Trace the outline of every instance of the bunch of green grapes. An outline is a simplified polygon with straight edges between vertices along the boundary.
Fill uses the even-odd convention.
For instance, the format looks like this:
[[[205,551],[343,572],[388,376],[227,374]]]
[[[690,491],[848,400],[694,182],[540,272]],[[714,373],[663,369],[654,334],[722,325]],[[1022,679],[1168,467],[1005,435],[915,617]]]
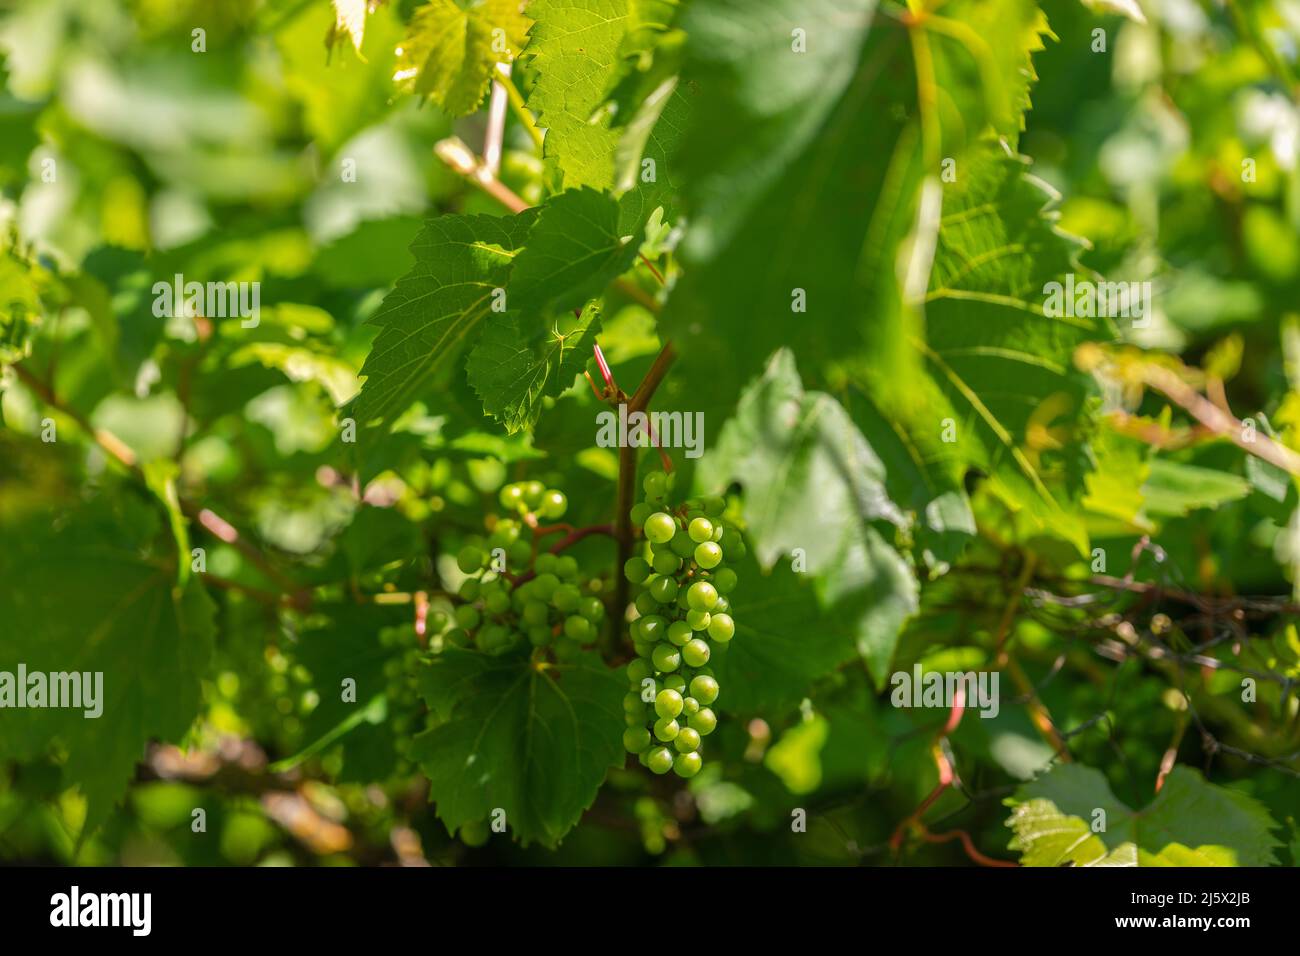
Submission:
[[[568,507],[564,493],[547,487],[537,480],[504,485],[499,494],[500,503],[515,516],[497,518],[487,539],[470,539],[456,556],[459,569],[468,576],[458,590],[462,602],[454,610],[454,627],[444,635],[444,645],[475,648],[487,654],[500,654],[526,643],[546,649],[560,662],[570,661],[596,640],[606,611],[602,602],[582,580],[576,559],[539,550],[535,535],[544,522],[561,518]]]
[[[688,500],[676,509],[667,504],[671,476],[656,470],[644,478],[645,500],[631,508],[631,521],[644,532],[643,554],[628,559],[623,572],[630,582],[645,586],[634,602],[638,615],[631,628],[637,657],[626,668],[630,689],[625,699],[626,720],[625,747],[656,775],[672,770],[685,779],[694,776],[702,767],[701,740],[714,731],[718,720],[711,706],[719,696],[719,684],[708,664],[716,653],[724,652],[736,630],[727,596],[738,582],[735,572],[724,564],[724,556],[743,557],[746,548],[738,531],[723,522],[724,500],[717,497]]]

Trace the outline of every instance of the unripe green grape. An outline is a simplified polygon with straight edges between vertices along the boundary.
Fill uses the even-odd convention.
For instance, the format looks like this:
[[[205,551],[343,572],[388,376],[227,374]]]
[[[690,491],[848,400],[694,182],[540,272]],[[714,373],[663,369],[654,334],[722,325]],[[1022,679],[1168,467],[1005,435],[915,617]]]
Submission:
[[[710,708],[706,707],[702,707],[696,714],[692,715],[688,718],[688,725],[699,732],[702,736],[706,736],[711,733],[715,729],[717,722],[716,716]]]
[[[657,645],[651,642],[642,641],[638,639],[634,639],[634,650],[638,657],[648,659],[650,658],[654,649]]]
[[[520,532],[518,523],[508,520],[501,520],[496,524],[488,540],[489,548],[499,547],[504,548],[514,543],[518,540]]]
[[[646,719],[644,711],[639,714],[625,714],[625,724],[629,727],[644,727]]]
[[[682,567],[682,559],[676,555],[670,552],[664,552],[656,554],[652,562],[652,567],[658,574],[665,575],[670,575],[675,573]]]
[[[471,605],[461,605],[455,609],[455,614],[458,625],[465,630],[473,630],[479,626],[481,616],[479,610],[475,607]]]
[[[645,710],[645,703],[642,699],[639,690],[629,691],[623,699],[623,707],[626,713],[632,714],[643,715]]]
[[[533,646],[540,647],[548,646],[552,641],[554,636],[550,627],[541,625],[529,628],[527,633],[530,642]]]
[[[552,489],[545,492],[540,507],[540,514],[549,519],[557,519],[563,516],[567,508],[567,497],[559,490]]]
[[[544,552],[538,555],[534,563],[534,570],[537,575],[548,574],[554,574],[558,560],[557,556],[549,552]]]
[[[667,626],[666,619],[658,615],[649,615],[639,619],[637,623],[638,633],[642,640],[648,642],[659,641],[664,637]]]
[[[632,584],[642,584],[651,573],[650,565],[642,557],[632,557],[624,564],[624,575]]]
[[[725,596],[719,595],[718,599],[713,608],[711,613],[729,613],[731,607],[729,601]]]
[[[686,753],[694,751],[698,749],[701,743],[701,737],[698,731],[690,727],[680,728],[677,738],[674,738],[674,745],[677,750],[682,753]]]
[[[594,597],[588,597],[581,600],[578,609],[580,614],[591,622],[596,623],[604,619],[605,611],[603,603],[598,599]]]
[[[707,705],[712,703],[717,699],[719,692],[718,682],[712,676],[698,675],[691,680],[689,688],[690,696],[696,699],[702,704]]]
[[[630,512],[630,518],[631,524],[635,527],[643,527],[646,521],[655,510],[650,504],[643,502],[638,502],[631,507]]]
[[[499,501],[503,508],[510,510],[516,509],[522,499],[522,489],[518,483],[511,483],[502,487],[498,495]]]
[[[521,614],[522,619],[526,624],[534,626],[545,625],[549,618],[549,609],[545,603],[535,600],[528,600],[524,602]]]
[[[645,522],[643,528],[647,540],[656,543],[665,543],[671,540],[677,529],[676,523],[671,516],[663,512],[655,512]]]
[[[445,644],[460,648],[468,647],[471,641],[470,636],[467,631],[458,627],[449,631],[445,634],[443,639]]]
[[[677,581],[671,576],[657,577],[648,590],[657,602],[667,604],[675,600],[679,587]]]
[[[535,480],[530,480],[523,483],[521,496],[524,504],[530,509],[535,509],[540,506],[546,490],[545,486],[542,482]]]
[[[689,610],[686,619],[693,631],[705,631],[711,622],[711,615],[708,611],[696,610]]]
[[[464,574],[470,574],[481,569],[484,562],[484,555],[481,549],[471,546],[466,546],[460,550],[457,556],[457,566]]]
[[[577,560],[571,556],[567,555],[558,557],[556,565],[556,572],[561,579],[573,579],[578,576],[579,566]]]
[[[671,719],[677,717],[683,710],[683,699],[681,694],[674,690],[664,688],[656,697],[654,706],[656,713],[660,718]]]
[[[582,643],[586,643],[595,638],[595,630],[591,622],[585,617],[574,615],[565,619],[564,626],[564,632],[566,636]]]
[[[702,506],[705,513],[711,517],[717,517],[723,514],[726,506],[725,501],[721,496],[705,496],[702,501]]]
[[[532,560],[532,546],[527,542],[521,540],[513,543],[507,549],[507,558],[510,566],[516,569],[525,569]]]
[[[533,592],[537,598],[543,601],[551,601],[556,590],[559,586],[559,580],[553,572],[539,572],[537,576],[531,583]]]
[[[490,613],[497,614],[503,614],[510,608],[511,602],[510,595],[503,590],[495,590],[486,596],[485,601],[485,607]]]
[[[737,584],[737,575],[731,568],[725,567],[721,567],[714,571],[711,581],[717,591],[721,594],[729,593]]]
[[[683,713],[689,718],[692,714],[697,713],[701,706],[699,701],[695,697],[690,696],[683,698]]]
[[[694,610],[702,610],[706,611],[712,609],[717,602],[718,596],[716,589],[706,581],[697,581],[688,590],[687,597],[690,608]]]
[[[652,661],[657,670],[661,672],[670,672],[676,670],[681,662],[681,654],[671,645],[660,643],[655,646],[651,656]]]
[[[714,568],[722,562],[722,552],[718,545],[712,542],[706,542],[697,546],[694,553],[695,562],[702,568],[707,570]]]
[[[704,640],[697,638],[687,643],[681,650],[682,659],[690,667],[702,666],[708,662],[710,655],[710,648]]]
[[[681,530],[675,534],[668,546],[672,553],[684,561],[693,557],[696,544],[685,530]]]
[[[681,728],[677,721],[671,718],[660,718],[654,722],[653,728],[654,736],[659,740],[665,742],[671,742],[679,733]]]
[[[673,768],[677,775],[684,779],[688,779],[698,774],[702,766],[702,758],[698,752],[678,753],[673,762]]]
[[[640,753],[651,745],[651,734],[645,727],[630,727],[624,732],[623,741],[626,750],[630,753]],[[698,741],[698,733],[695,737]]]
[[[693,519],[690,523],[688,529],[689,536],[694,542],[698,543],[711,542],[714,530],[714,525],[710,522],[708,518],[701,516]]]
[[[729,642],[734,635],[735,628],[733,619],[727,613],[713,613],[707,629],[708,636],[720,643]]]
[[[671,623],[668,628],[667,633],[668,640],[674,645],[680,647],[685,645],[688,641],[692,639],[693,632],[689,623],[682,620],[676,620]]]
[[[652,671],[650,665],[645,661],[637,659],[630,662],[626,668],[626,675],[630,682],[639,686],[640,682],[645,679],[652,676]]]
[[[648,753],[646,765],[652,772],[659,775],[666,774],[674,765],[674,758],[671,750],[663,746],[652,748]]]
[[[663,472],[655,471],[646,475],[642,483],[643,490],[647,498],[654,499],[661,499],[667,494],[667,477]]]
[[[638,613],[643,616],[648,616],[656,614],[659,609],[659,604],[651,593],[645,591],[638,595],[634,602],[634,605]]]
[[[674,673],[666,675],[663,679],[662,683],[665,688],[673,690],[681,694],[686,690],[686,680],[682,675]]]
[[[558,610],[567,614],[573,611],[577,608],[581,596],[578,589],[568,584],[563,584],[556,588],[551,597],[551,604]]]
[[[440,632],[444,630],[449,622],[449,617],[444,611],[433,611],[428,614],[426,622],[428,630],[434,633]]]

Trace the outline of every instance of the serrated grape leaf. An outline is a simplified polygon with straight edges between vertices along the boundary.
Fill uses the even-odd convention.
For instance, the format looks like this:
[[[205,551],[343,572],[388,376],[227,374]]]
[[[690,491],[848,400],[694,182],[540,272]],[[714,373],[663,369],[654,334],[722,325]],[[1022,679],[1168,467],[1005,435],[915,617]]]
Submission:
[[[914,406],[914,428],[936,434],[949,426],[953,447],[966,462],[983,469],[997,495],[1027,520],[1030,533],[1055,534],[1086,554],[1086,535],[1077,511],[1067,507],[1082,495],[1086,468],[1081,465],[1088,382],[1073,366],[1073,352],[1081,342],[1110,337],[1107,320],[1047,314],[1047,285],[1074,270],[1079,241],[1055,228],[1056,214],[1043,211],[1052,195],[1045,185],[1026,174],[1026,161],[991,143],[983,152],[971,156],[954,183],[946,184],[942,219],[926,303],[924,341],[918,343],[939,394]]]
[[[1114,797],[1104,775],[1098,770],[1074,764],[1062,764],[1018,790],[1006,803],[1013,808],[1006,825],[1015,832],[1009,848],[1021,852],[1024,866],[1057,866],[1068,863],[1080,866],[1263,866],[1276,864],[1273,848],[1281,844],[1270,835],[1277,825],[1263,805],[1250,796],[1206,782],[1197,770],[1175,765],[1157,796],[1142,810],[1134,811]],[[1094,821],[1105,828],[1094,833]]]
[[[681,9],[679,0],[629,0],[627,26],[609,82],[604,108],[610,112],[612,127],[626,126],[638,112],[646,99],[667,80],[676,75],[680,69],[685,33],[675,27]]]
[[[0,249],[0,366],[20,361],[26,355],[33,323],[40,312],[40,300],[36,285],[32,278],[30,266],[8,249]]]
[[[427,222],[410,249],[416,261],[414,268],[399,280],[370,321],[382,326],[360,371],[365,380],[353,409],[362,423],[378,419],[392,420],[423,394],[438,371],[462,353],[493,309],[496,289],[505,290],[512,262],[526,239],[536,214],[529,211],[515,216],[443,216]]]
[[[538,335],[525,332],[521,318],[512,314],[503,315],[490,321],[468,358],[467,369],[469,380],[482,401],[485,411],[502,422],[510,434],[531,428],[541,415],[543,397],[556,397],[571,387],[585,366],[600,328],[599,312],[594,304],[584,310],[577,329],[563,335],[553,329]]]
[[[1085,478],[1086,494],[1081,502],[1089,511],[1118,523],[1122,530],[1150,532],[1153,526],[1144,511],[1144,487],[1151,470],[1151,445],[1106,427],[1102,427],[1094,434],[1090,443],[1096,464]]]
[[[678,346],[683,368],[703,404],[728,409],[745,382],[760,373],[774,349],[789,345],[811,377],[825,364],[868,352],[870,361],[892,368],[893,353],[906,344],[894,309],[878,304],[890,298],[899,242],[911,227],[922,173],[912,94],[915,85],[907,33],[887,17],[876,18],[873,0],[703,0],[685,6],[682,19],[689,38],[681,84],[698,89],[675,168],[685,183],[688,227],[679,250],[687,268],[667,303],[660,325]],[[806,52],[795,52],[795,30],[806,30]]]
[[[855,423],[869,439],[873,450],[884,464],[886,491],[892,500],[908,512],[915,544],[928,567],[939,570],[955,561],[968,541],[976,534],[975,519],[959,474],[941,457],[932,457],[926,444],[907,432],[902,422],[865,394],[855,391],[848,396],[848,409]]]
[[[751,714],[795,703],[807,695],[810,686],[856,655],[856,637],[853,619],[823,609],[810,576],[792,571],[789,560],[779,562],[765,575],[752,553],[731,565],[737,572],[738,584],[728,596],[736,629],[733,640],[709,662],[722,686],[716,709],[726,713]]]
[[[93,832],[109,815],[131,779],[150,739],[179,742],[191,725],[201,702],[200,680],[207,675],[213,648],[213,605],[196,576],[183,588],[175,587],[175,560],[171,555],[147,556],[158,529],[157,510],[128,495],[110,505],[100,498],[67,513],[40,515],[30,524],[3,527],[5,544],[0,558],[0,671],[15,675],[22,664],[29,675],[59,673],[103,674],[98,717],[85,717],[85,707],[3,709],[0,759],[33,759],[56,746],[67,754],[63,769],[66,786],[77,785],[89,804],[83,833]]]
[[[416,737],[411,753],[430,780],[430,797],[442,822],[453,832],[466,822],[487,821],[495,809],[504,810],[509,831],[521,842],[555,846],[590,806],[609,768],[624,762],[622,743],[624,680],[589,656],[569,665],[542,666],[516,655],[494,657],[450,648],[434,659],[421,677],[422,693],[430,708],[446,721]]]
[[[1242,477],[1215,469],[1154,458],[1150,463],[1149,474],[1142,489],[1147,511],[1154,515],[1169,517],[1182,517],[1197,509],[1211,508],[1246,497],[1251,491],[1251,484]]]
[[[858,648],[878,684],[885,681],[902,624],[917,607],[917,586],[909,564],[883,535],[907,524],[907,518],[886,492],[884,465],[841,405],[828,394],[804,391],[792,354],[783,348],[774,355],[763,376],[743,392],[735,416],[725,424],[714,450],[700,463],[698,482],[707,490],[720,490],[737,481],[745,488],[744,515],[759,561],[766,569],[798,553],[817,582],[826,605],[852,606],[857,612],[852,619]]]
[[[638,243],[620,235],[618,203],[610,196],[588,187],[564,190],[538,207],[536,219],[524,247],[515,258],[508,288],[509,308],[527,318],[542,314],[551,315],[576,309],[600,295],[611,281],[628,269],[637,253]]]
[[[632,0],[533,0],[528,10],[534,21],[525,56],[538,77],[526,100],[545,133],[543,156],[552,176],[562,187],[589,186],[599,190],[615,187],[615,155],[624,131],[611,127],[608,113],[590,121],[605,101],[628,29],[636,27],[628,15]],[[663,205],[667,219],[677,218],[675,195],[680,178],[671,159],[690,108],[688,97],[679,89],[674,91],[645,142],[645,158],[653,161],[653,180],[642,179],[620,198],[620,233],[636,233],[655,208]]]
[[[927,33],[933,48],[939,112],[944,129],[944,153],[951,156],[964,147],[976,142],[989,126],[1015,149],[1030,102],[1030,88],[1038,78],[1032,62],[1033,54],[1044,49],[1043,37],[1054,37],[1046,17],[1035,0],[956,0],[945,4]]]
[[[523,12],[524,0],[485,0],[470,6],[459,5],[453,0],[431,0],[415,11],[398,58],[396,78],[416,93],[426,95],[453,117],[472,113],[480,104],[490,84],[497,63],[510,63],[523,49],[531,21]]]
[[[368,0],[331,0],[335,13],[335,23],[332,35],[345,37],[351,41],[357,53],[360,54],[363,43],[367,12]]]

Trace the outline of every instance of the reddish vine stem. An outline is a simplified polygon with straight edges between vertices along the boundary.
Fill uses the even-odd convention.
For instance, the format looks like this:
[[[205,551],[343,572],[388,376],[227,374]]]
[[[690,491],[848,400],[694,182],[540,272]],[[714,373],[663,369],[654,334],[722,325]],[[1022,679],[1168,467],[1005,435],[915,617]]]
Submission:
[[[543,535],[560,530],[568,529],[566,536],[546,550],[550,553],[555,554],[590,536],[599,534],[613,536],[616,531],[611,524],[600,524],[575,529],[568,525],[547,526],[538,528],[534,538],[534,542]],[[536,574],[535,570],[530,570],[513,579],[512,584],[516,587],[534,578]]]

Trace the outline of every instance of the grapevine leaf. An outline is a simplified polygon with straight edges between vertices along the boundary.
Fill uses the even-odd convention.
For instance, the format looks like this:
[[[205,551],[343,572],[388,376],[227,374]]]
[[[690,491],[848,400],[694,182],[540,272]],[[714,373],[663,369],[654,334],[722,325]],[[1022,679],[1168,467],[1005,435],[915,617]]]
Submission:
[[[543,156],[552,176],[566,189],[581,185],[608,190],[616,185],[615,157],[623,132],[612,127],[608,113],[591,120],[606,99],[629,28],[639,30],[638,22],[628,13],[636,0],[533,0],[529,13],[536,21],[530,33],[526,55],[538,78],[526,101],[545,131]],[[641,181],[621,198],[620,233],[635,233],[656,207],[665,206],[665,218],[676,218],[675,192],[679,177],[670,161],[691,106],[682,90],[675,90],[663,108],[663,114],[646,138],[645,157],[653,161],[654,179]]]
[[[382,326],[360,372],[366,379],[354,406],[357,418],[364,422],[382,418],[390,421],[423,393],[439,370],[459,355],[494,307],[495,290],[504,290],[515,255],[523,245],[535,215],[529,211],[517,216],[444,216],[427,222],[411,248],[417,265],[398,282],[371,321]]]
[[[91,833],[106,819],[129,783],[150,739],[181,740],[197,713],[213,647],[213,605],[196,579],[175,588],[174,560],[146,558],[144,550],[157,530],[157,513],[129,496],[110,506],[98,499],[68,514],[43,516],[28,526],[4,528],[6,545],[0,556],[0,672],[14,675],[22,664],[28,675],[57,673],[102,674],[101,715],[87,718],[85,707],[4,709],[5,732],[0,737],[0,759],[34,759],[56,744],[66,755],[64,779],[79,786],[88,803],[84,833]]]
[[[891,22],[873,26],[873,0],[703,0],[686,6],[682,20],[689,37],[681,83],[698,88],[674,171],[684,179],[689,225],[680,248],[687,270],[668,301],[661,324],[676,343],[704,404],[727,408],[745,381],[760,373],[772,351],[788,344],[808,370],[869,351],[872,363],[890,364],[890,353],[905,345],[895,310],[876,304],[890,298],[899,243],[912,224],[915,194],[919,187],[918,142],[910,97],[912,64],[906,33]],[[806,53],[793,50],[792,30],[808,30]]]
[[[1063,507],[1082,496],[1084,468],[1079,465],[1088,381],[1073,369],[1073,350],[1084,341],[1106,337],[1110,332],[1105,319],[1049,315],[1045,309],[1048,285],[1072,270],[1079,242],[1055,229],[1055,215],[1042,212],[1049,196],[1044,185],[1026,175],[1025,161],[994,145],[970,161],[956,183],[947,185],[943,215],[925,311],[925,339],[920,345],[938,394],[914,407],[915,428],[933,433],[949,427],[957,453],[989,475],[994,493],[1027,518],[1031,532],[1056,534],[1086,552],[1086,538],[1079,515]]]
[[[1251,491],[1250,483],[1242,477],[1214,469],[1155,458],[1151,461],[1148,478],[1142,489],[1148,511],[1153,515],[1182,517],[1197,509],[1212,508],[1246,497]]]
[[[531,428],[540,416],[543,396],[557,396],[572,386],[575,378],[584,368],[600,327],[597,310],[592,305],[584,310],[580,325],[565,336],[552,329],[539,337],[526,335],[517,316],[506,315],[490,322],[469,357],[467,367],[469,379],[482,401],[485,411],[501,421],[511,433]]]
[[[716,489],[738,480],[745,488],[745,518],[760,562],[767,568],[797,552],[806,562],[807,570],[818,578],[826,604],[850,601],[857,610],[856,635],[859,650],[879,684],[885,680],[903,622],[917,607],[917,586],[908,564],[883,535],[908,522],[902,512],[886,493],[884,464],[839,403],[826,394],[804,391],[790,351],[782,350],[775,354],[763,376],[743,393],[735,415],[724,427],[715,449],[700,466],[701,482]]]
[[[344,36],[352,42],[357,53],[360,54],[364,36],[368,4],[367,0],[331,0],[335,13],[335,25],[333,29],[333,36]]]
[[[1157,796],[1143,809],[1135,812],[1114,797],[1104,775],[1097,769],[1062,763],[1041,777],[1021,787],[1006,803],[1014,809],[1006,824],[1015,832],[1009,848],[1022,852],[1022,865],[1036,866],[1260,866],[1276,864],[1273,848],[1279,845],[1270,832],[1278,826],[1264,806],[1248,795],[1208,783],[1197,770],[1175,765]],[[1104,829],[1094,830],[1093,823],[1103,821]]]
[[[489,0],[464,8],[452,0],[432,0],[415,11],[399,55],[397,76],[416,93],[426,95],[453,117],[472,113],[482,101],[498,63],[509,63],[523,48],[531,21],[523,13],[522,0]]]
[[[679,71],[685,36],[683,31],[674,28],[680,12],[680,0],[628,0],[628,24],[610,80],[606,107],[611,113],[612,124],[616,126],[627,125],[640,109],[646,98]]]
[[[0,366],[19,361],[26,355],[32,327],[40,311],[39,295],[29,266],[9,249],[0,249]]]
[[[764,574],[752,554],[733,564],[739,580],[729,597],[736,629],[734,637],[710,662],[723,689],[718,706],[730,713],[748,714],[795,703],[807,695],[809,686],[855,656],[855,633],[852,619],[823,611],[811,580],[791,569],[788,561],[778,562],[769,574]]]
[[[601,294],[609,283],[629,267],[637,252],[637,244],[620,236],[618,203],[609,196],[590,188],[565,190],[550,199],[539,208],[525,247],[516,257],[508,288],[509,306],[526,317],[541,314],[550,315],[575,309]]]
[[[544,667],[518,656],[491,657],[450,648],[434,659],[422,676],[422,693],[431,709],[446,721],[416,737],[411,752],[431,782],[430,796],[439,817],[451,832],[468,823],[487,820],[496,808],[504,810],[509,828],[522,844],[556,845],[590,805],[609,768],[623,763],[621,700],[626,690],[623,680],[587,656],[572,664]]]
[[[1055,37],[1048,25],[1046,16],[1034,0],[958,0],[945,6],[929,33],[934,48],[935,74],[945,135],[946,156],[976,142],[989,125],[1014,148],[1024,125],[1024,114],[1030,107],[1030,88],[1037,79],[1031,55],[1044,49],[1043,37]]]

